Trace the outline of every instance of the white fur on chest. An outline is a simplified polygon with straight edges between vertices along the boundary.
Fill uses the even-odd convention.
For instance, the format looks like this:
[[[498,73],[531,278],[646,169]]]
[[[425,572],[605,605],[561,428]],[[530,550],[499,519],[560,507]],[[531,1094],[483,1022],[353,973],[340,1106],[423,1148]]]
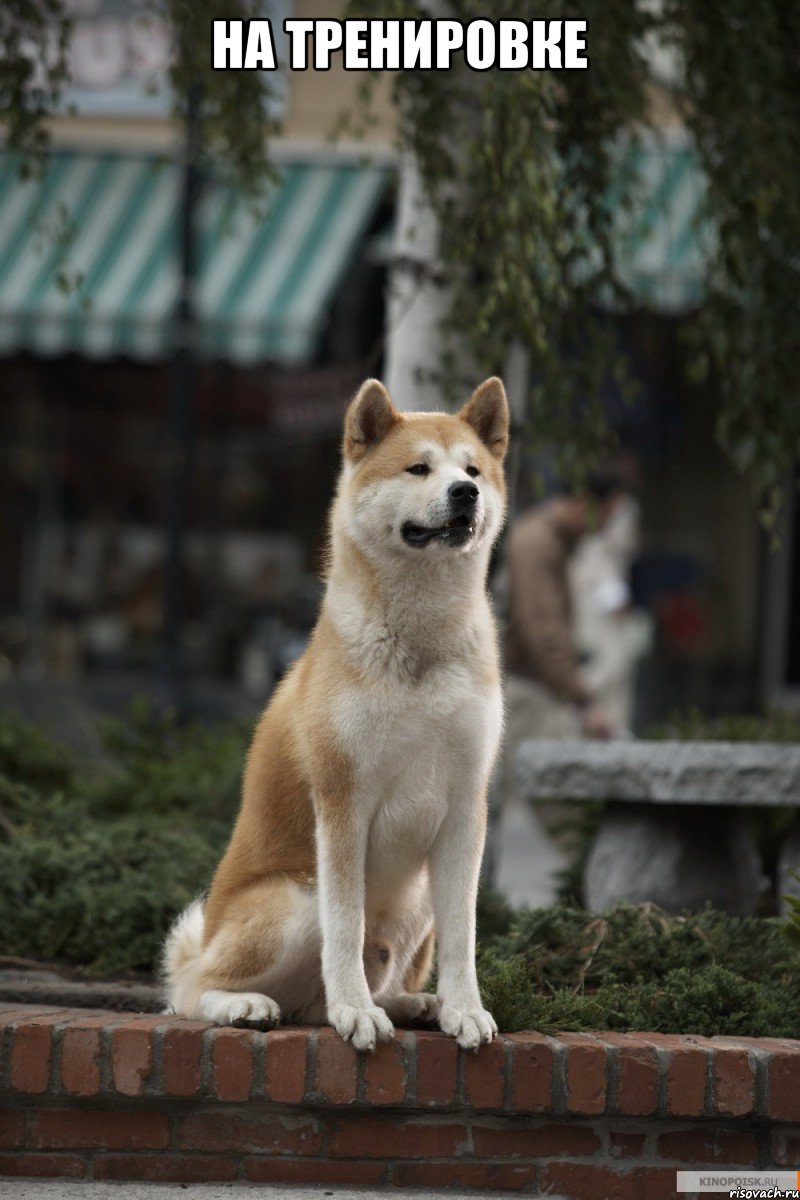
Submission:
[[[483,782],[495,752],[501,725],[501,699],[499,690],[477,683],[473,672],[461,663],[430,670],[418,686],[403,686],[394,681],[341,689],[335,715],[337,733],[355,768],[355,802],[369,826],[367,873],[379,889],[390,891],[421,868],[450,805],[472,799]]]
[[[493,748],[500,730],[501,698],[499,689],[478,681],[464,663],[430,669],[419,684],[403,684],[391,679],[338,689],[334,721],[338,737],[355,768],[357,785],[392,793],[404,779],[427,778],[434,789],[445,786],[460,762],[482,760]]]

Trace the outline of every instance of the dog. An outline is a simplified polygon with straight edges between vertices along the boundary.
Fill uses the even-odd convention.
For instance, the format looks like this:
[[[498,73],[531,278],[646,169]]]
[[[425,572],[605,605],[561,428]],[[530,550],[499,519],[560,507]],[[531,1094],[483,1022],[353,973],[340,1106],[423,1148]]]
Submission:
[[[509,437],[509,412],[503,383],[490,377],[457,414],[399,412],[379,380],[366,380],[346,411],[341,475],[332,509],[325,596],[307,650],[279,685],[256,728],[246,763],[240,814],[206,900],[194,902],[175,922],[164,947],[164,973],[170,1007],[177,1014],[224,1024],[270,1027],[282,1019],[330,1025],[362,1052],[393,1036],[393,1024],[435,1023],[467,1050],[492,1040],[498,1028],[479,995],[475,964],[475,909],[486,822],[486,792],[501,733],[502,705],[497,639],[486,590],[489,556],[506,514],[503,464]],[[434,927],[438,954],[438,995],[425,992],[434,953]]]

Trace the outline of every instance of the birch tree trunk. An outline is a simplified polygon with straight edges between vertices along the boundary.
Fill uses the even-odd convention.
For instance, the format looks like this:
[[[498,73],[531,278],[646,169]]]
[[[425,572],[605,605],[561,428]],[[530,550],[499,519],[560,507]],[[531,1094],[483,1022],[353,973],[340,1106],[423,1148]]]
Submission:
[[[449,296],[439,255],[439,221],[426,195],[414,155],[406,150],[401,161],[396,232],[388,283],[387,312],[388,325],[385,376],[386,386],[400,409],[428,411],[443,408],[443,391],[441,385],[441,323],[449,304]]]

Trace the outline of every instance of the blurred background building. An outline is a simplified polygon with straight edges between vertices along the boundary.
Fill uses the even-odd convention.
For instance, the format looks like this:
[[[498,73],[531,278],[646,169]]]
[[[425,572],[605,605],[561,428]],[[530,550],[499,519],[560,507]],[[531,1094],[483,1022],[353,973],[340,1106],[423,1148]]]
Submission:
[[[71,0],[74,24],[69,87],[44,173],[24,180],[6,153],[0,181],[0,685],[7,696],[45,680],[128,693],[152,678],[162,652],[169,593],[170,480],[175,483],[175,351],[188,340],[197,357],[184,436],[191,449],[185,520],[178,522],[186,575],[178,610],[181,672],[221,711],[259,703],[299,648],[315,616],[325,517],[336,475],[341,417],[348,399],[365,374],[381,374],[386,338],[385,299],[395,215],[395,123],[387,87],[379,88],[366,140],[330,139],[339,119],[356,106],[359,75],[340,68],[285,75],[273,100],[282,131],[272,150],[280,178],[256,207],[223,180],[205,175],[196,194],[197,265],[190,328],[175,329],[180,288],[184,131],[171,117],[163,85],[169,51],[165,30],[136,3]],[[745,488],[713,441],[714,380],[697,387],[687,382],[684,334],[704,297],[697,215],[702,184],[689,143],[664,90],[653,87],[657,131],[620,165],[641,177],[640,199],[635,211],[618,215],[620,246],[636,309],[609,315],[642,388],[629,406],[610,387],[606,406],[639,470],[642,538],[632,569],[631,596],[653,619],[652,646],[641,667],[631,719],[639,731],[688,703],[713,711],[752,709],[797,695],[800,684],[800,554],[787,525],[780,553],[769,557]],[[317,15],[310,0],[280,0],[269,7],[273,18]]]

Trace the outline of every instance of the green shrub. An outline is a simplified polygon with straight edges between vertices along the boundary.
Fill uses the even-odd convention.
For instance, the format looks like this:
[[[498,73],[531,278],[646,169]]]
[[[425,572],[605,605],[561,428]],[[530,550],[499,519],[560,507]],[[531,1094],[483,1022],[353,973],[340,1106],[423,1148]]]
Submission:
[[[496,939],[495,945],[505,957],[523,954],[539,990],[549,987],[597,988],[611,981],[633,982],[662,978],[677,968],[697,970],[712,964],[723,964],[733,971],[751,978],[779,978],[791,954],[780,921],[773,919],[736,917],[711,909],[683,916],[669,916],[653,905],[622,906],[601,916],[562,906],[518,913],[508,932]]]
[[[199,819],[214,818],[230,819],[236,814],[243,763],[250,732],[243,724],[203,726],[195,722],[180,723],[173,713],[159,714],[143,699],[137,699],[124,718],[104,718],[100,724],[102,742],[110,762],[91,787],[89,797],[93,811],[100,813],[154,812],[172,817],[181,813],[190,813]]]
[[[67,748],[53,740],[31,723],[25,721],[10,708],[0,709],[0,776],[34,786],[53,787],[66,787],[71,782],[75,766],[73,756]]]
[[[102,735],[108,761],[78,770],[67,751],[12,714],[0,713],[0,870],[0,953],[58,960],[93,973],[151,971],[157,963],[164,932],[175,915],[200,892],[206,889],[226,843],[237,802],[238,783],[246,745],[246,731],[238,727],[202,728],[157,715],[143,702],[135,703],[127,719],[103,721]]]
[[[789,894],[784,897],[789,907],[784,927],[787,938],[795,950],[800,953],[800,896]],[[800,872],[793,872],[793,877],[800,883]]]
[[[535,1028],[546,1033],[559,1029],[634,1029],[705,1034],[800,1037],[800,958],[793,954],[784,926],[776,919],[736,918],[710,909],[682,917],[670,917],[651,905],[625,906],[600,916],[563,906],[515,914],[506,928],[489,937],[483,936],[479,967],[482,994],[503,1029]]]
[[[169,828],[167,823],[134,816],[94,822],[80,805],[66,803],[50,815],[56,818],[7,843],[0,843],[0,916],[3,952],[65,962],[83,967],[89,974],[152,970],[157,963],[160,945],[171,919],[207,885],[226,842],[226,828]]]
[[[710,717],[694,707],[686,710],[673,712],[664,723],[651,729],[646,736],[653,740],[796,743],[800,741],[800,714],[786,710],[771,710],[764,714],[727,714]]]

